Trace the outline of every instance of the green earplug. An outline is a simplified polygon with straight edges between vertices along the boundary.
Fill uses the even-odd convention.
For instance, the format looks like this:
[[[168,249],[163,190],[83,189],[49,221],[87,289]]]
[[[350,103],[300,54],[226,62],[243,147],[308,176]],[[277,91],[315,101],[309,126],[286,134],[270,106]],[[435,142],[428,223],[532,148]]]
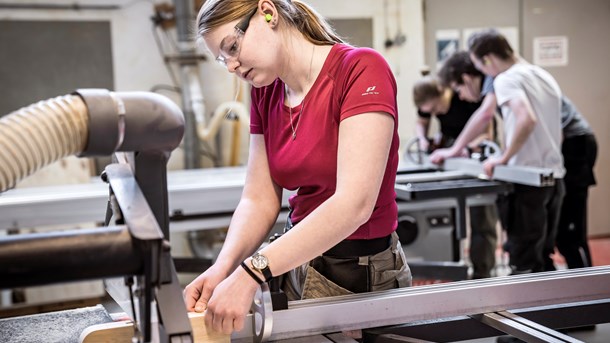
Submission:
[[[272,19],[273,18],[271,14],[265,14],[265,18],[266,22],[270,22]]]

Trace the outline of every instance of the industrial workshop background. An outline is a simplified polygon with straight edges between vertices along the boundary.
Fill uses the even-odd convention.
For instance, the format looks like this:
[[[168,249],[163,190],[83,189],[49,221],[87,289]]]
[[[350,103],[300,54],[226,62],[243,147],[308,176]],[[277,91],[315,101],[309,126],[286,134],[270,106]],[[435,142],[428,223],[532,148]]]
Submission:
[[[231,108],[231,120],[248,110],[248,87],[209,61],[191,39],[192,28],[175,25],[176,16],[181,22],[180,14],[197,7],[192,1],[176,1],[172,2],[136,0],[96,1],[35,1],[28,2],[1,0],[0,5],[0,67],[0,114],[6,114],[24,105],[82,87],[106,88],[118,91],[151,90],[171,97],[198,123],[199,128],[191,121],[183,148],[174,153],[169,167],[174,169],[236,165],[244,165],[247,153],[247,126],[234,120],[219,121],[219,134],[215,134],[211,119],[217,109],[224,114]],[[606,133],[610,128],[610,119],[605,110],[610,108],[609,86],[610,69],[596,67],[604,64],[610,52],[610,41],[603,35],[610,30],[610,24],[607,20],[610,4],[604,0],[575,1],[571,0],[462,0],[458,1],[420,0],[336,0],[331,2],[311,0],[312,4],[333,21],[341,34],[362,45],[369,44],[384,54],[397,75],[401,119],[399,131],[403,142],[412,136],[415,116],[410,87],[419,76],[420,66],[427,65],[435,70],[439,32],[466,32],[470,29],[492,26],[513,29],[522,55],[532,62],[534,41],[538,37],[560,36],[567,38],[568,60],[565,65],[546,67],[557,79],[566,94],[576,103],[597,133],[600,147],[596,169],[597,175],[609,175],[610,167],[606,150],[610,143]],[[610,200],[610,183],[601,176],[590,195],[590,236],[610,235],[610,212],[605,210]],[[82,168],[84,162],[68,160],[59,165],[71,172],[65,175],[42,171],[39,176],[25,181],[21,186],[38,184],[83,182],[100,168]],[[230,105],[233,100],[243,103],[243,108]],[[350,11],[343,11],[344,6],[349,6]]]

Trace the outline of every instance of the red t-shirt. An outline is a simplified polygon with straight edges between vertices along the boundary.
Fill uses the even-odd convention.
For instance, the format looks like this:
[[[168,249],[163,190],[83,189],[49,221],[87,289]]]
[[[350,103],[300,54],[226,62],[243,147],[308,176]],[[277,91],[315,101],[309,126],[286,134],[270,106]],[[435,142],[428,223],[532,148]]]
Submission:
[[[397,228],[397,207],[394,187],[398,162],[399,137],[398,139],[397,88],[394,77],[385,59],[376,51],[366,48],[356,48],[342,44],[335,44],[325,62],[318,77],[300,105],[292,108],[293,124],[296,128],[297,135],[293,142],[289,109],[284,103],[284,84],[279,78],[269,86],[252,89],[251,123],[250,133],[264,135],[271,176],[276,183],[287,190],[299,190],[288,200],[293,211],[291,219],[295,223],[299,222],[326,200],[335,193],[336,186],[338,138],[340,122],[346,118],[366,112],[385,112],[393,116],[395,123],[391,146],[384,176],[375,208],[369,220],[350,235],[347,239],[370,239],[386,236]]]

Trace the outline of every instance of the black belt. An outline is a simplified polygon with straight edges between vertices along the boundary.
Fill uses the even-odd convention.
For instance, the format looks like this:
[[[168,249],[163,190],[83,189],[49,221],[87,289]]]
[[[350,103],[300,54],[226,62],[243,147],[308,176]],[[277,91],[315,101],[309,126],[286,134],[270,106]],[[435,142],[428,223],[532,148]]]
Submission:
[[[354,257],[374,255],[387,249],[391,243],[391,234],[386,236],[372,239],[344,240],[322,254],[325,256],[340,257]]]

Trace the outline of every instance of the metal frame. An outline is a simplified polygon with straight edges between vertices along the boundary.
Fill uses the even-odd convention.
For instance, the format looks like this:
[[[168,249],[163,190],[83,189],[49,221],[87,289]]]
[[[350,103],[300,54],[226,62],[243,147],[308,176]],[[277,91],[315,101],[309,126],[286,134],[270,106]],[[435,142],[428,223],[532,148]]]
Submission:
[[[114,218],[127,224],[134,239],[138,240],[142,250],[143,274],[137,275],[138,315],[132,318],[139,323],[139,328],[143,335],[144,343],[152,340],[153,299],[158,306],[159,328],[163,330],[158,336],[164,338],[179,337],[188,341],[192,340],[190,322],[184,310],[185,306],[181,288],[177,279],[176,272],[169,250],[169,221],[167,209],[166,165],[167,159],[164,154],[141,152],[137,155],[117,153],[116,158],[121,162],[108,165],[105,169],[105,175],[110,185],[111,200],[116,199],[118,207],[108,206],[114,209]],[[120,302],[126,299],[118,298],[121,294],[108,289],[108,293]],[[138,170],[144,171],[138,174]]]
[[[470,340],[496,336],[506,334],[501,329],[482,323],[482,317],[486,314],[469,316],[460,316],[423,321],[419,321],[401,325],[365,330],[364,335],[366,342],[379,342],[378,337],[390,334],[402,337],[410,337],[437,342],[444,342]],[[522,321],[533,327],[546,331],[550,328],[557,329],[563,329],[610,322],[610,299],[589,301],[536,307],[500,312],[507,316]],[[527,339],[516,330],[511,333]],[[489,314],[500,314],[493,312]]]
[[[501,311],[496,313],[488,313],[484,314],[480,317],[480,321],[485,324],[528,342],[537,342],[542,343],[546,342],[557,343],[565,342],[578,343],[582,343],[582,341],[572,338],[566,335],[514,314],[506,311]]]
[[[9,236],[0,240],[0,266],[0,277],[2,288],[27,286],[35,284],[46,284],[62,281],[74,281],[96,278],[127,276],[126,285],[138,299],[138,312],[133,318],[144,342],[150,342],[153,336],[152,319],[154,310],[158,309],[158,336],[165,341],[181,338],[184,343],[192,340],[190,322],[186,312],[183,298],[169,250],[169,233],[167,207],[167,189],[165,182],[166,154],[140,152],[129,165],[128,158],[120,159],[122,163],[115,163],[106,167],[105,176],[110,184],[110,194],[108,222],[117,225],[101,229],[68,231],[64,232]],[[131,171],[139,167],[143,171],[140,175]],[[147,190],[140,188],[148,184]],[[132,275],[137,281],[134,286]],[[156,307],[152,304],[156,298]],[[156,183],[157,187],[149,186]]]
[[[273,331],[270,338],[272,340],[310,336],[346,330],[364,329],[422,321],[428,321],[460,316],[470,316],[493,312],[597,300],[610,300],[610,266],[561,271],[441,284],[321,299],[292,302],[287,310],[273,312]],[[252,328],[248,326],[232,335],[233,340],[252,340]],[[497,334],[497,330],[488,329],[488,331]]]
[[[493,177],[490,179],[538,187],[554,186],[554,179],[553,170],[546,168],[541,168],[518,166],[499,165],[494,168]],[[482,163],[476,160],[465,158],[450,158],[444,161],[443,168],[446,170],[458,170],[468,175],[484,179],[489,179],[484,172]]]
[[[418,182],[403,184],[399,183],[395,184],[395,190],[398,198],[406,201],[419,200],[426,200],[442,198],[454,198],[457,202],[456,213],[456,225],[455,238],[458,240],[466,238],[466,211],[467,207],[466,200],[469,197],[479,196],[493,194],[495,199],[495,195],[503,193],[507,193],[512,190],[512,186],[506,183],[495,181],[487,181],[475,179],[456,179],[451,180],[435,181],[416,183]]]

